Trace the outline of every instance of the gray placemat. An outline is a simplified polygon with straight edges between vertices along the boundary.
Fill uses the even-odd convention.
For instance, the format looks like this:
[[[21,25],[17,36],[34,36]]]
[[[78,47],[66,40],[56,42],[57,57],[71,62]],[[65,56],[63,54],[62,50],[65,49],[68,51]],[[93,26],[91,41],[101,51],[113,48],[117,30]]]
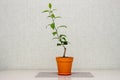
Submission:
[[[77,77],[88,78],[92,78],[95,77],[91,74],[93,73],[87,72],[73,72],[72,75],[62,76],[63,75],[58,75],[57,72],[40,72],[34,77],[39,78],[48,78],[52,77],[50,78],[55,77]]]

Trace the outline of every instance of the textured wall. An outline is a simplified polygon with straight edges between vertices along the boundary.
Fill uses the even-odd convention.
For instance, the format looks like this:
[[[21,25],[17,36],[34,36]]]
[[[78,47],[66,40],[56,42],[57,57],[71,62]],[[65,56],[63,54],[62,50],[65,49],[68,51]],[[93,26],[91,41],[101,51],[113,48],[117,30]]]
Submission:
[[[71,43],[67,48],[67,55],[72,56],[74,56],[74,63],[73,68],[76,69],[115,69],[120,68],[120,0],[51,0],[55,8],[59,10],[55,13],[63,17],[62,19],[58,19],[57,22],[59,24],[63,24],[68,25],[68,28],[65,33],[67,33],[69,40]],[[41,11],[47,8],[47,4],[51,1],[49,0],[0,0],[0,69],[55,69],[56,67],[55,57],[57,56],[61,56],[63,51],[63,48],[56,47],[56,43],[52,39],[51,31],[50,30],[45,28],[46,24],[48,24],[50,21],[46,18],[47,14],[42,14]]]

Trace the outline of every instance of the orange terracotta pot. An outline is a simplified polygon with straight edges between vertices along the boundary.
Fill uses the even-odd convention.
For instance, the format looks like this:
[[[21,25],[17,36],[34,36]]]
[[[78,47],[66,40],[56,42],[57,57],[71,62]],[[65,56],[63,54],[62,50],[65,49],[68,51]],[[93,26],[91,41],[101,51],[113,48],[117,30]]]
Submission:
[[[56,57],[57,64],[58,70],[58,75],[71,75],[71,71],[72,67],[73,57]]]

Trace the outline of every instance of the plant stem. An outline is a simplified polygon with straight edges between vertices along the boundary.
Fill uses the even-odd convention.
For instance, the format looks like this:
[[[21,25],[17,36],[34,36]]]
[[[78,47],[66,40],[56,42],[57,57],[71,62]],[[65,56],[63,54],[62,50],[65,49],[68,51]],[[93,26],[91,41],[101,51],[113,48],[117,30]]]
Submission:
[[[59,38],[59,36],[57,28],[55,26],[55,30],[57,33],[58,40]],[[54,17],[53,19],[52,17],[52,22],[55,23]]]
[[[61,43],[64,49],[63,57],[66,57],[66,46],[65,48],[64,44]],[[58,42],[59,40],[59,36],[57,28],[55,26],[55,31],[57,32]],[[55,19],[53,18],[51,18],[53,23],[55,23]],[[49,14],[50,16],[50,13]]]
[[[66,48],[63,44],[64,50],[63,57],[66,57]]]

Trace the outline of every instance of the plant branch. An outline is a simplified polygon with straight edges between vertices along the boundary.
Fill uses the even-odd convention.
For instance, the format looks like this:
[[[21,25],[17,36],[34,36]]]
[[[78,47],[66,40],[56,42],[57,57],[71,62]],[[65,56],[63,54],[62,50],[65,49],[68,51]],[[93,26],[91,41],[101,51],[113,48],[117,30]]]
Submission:
[[[50,2],[48,6],[49,8],[49,10],[45,10],[42,12],[48,12],[49,14],[49,16],[47,17],[51,18],[52,22],[50,25],[50,26],[54,32],[52,32],[53,36],[57,35],[55,36],[57,37],[56,40],[57,38],[60,43],[57,43],[57,46],[63,46],[64,50],[63,57],[66,57],[66,49],[65,45],[69,44],[68,43],[68,41],[66,39],[66,35],[62,34],[59,35],[58,30],[58,28],[66,27],[65,28],[67,27],[64,25],[63,25],[56,27],[56,26],[55,22],[56,18],[60,18],[60,16],[55,16],[54,13],[54,9],[52,9],[52,4]]]

